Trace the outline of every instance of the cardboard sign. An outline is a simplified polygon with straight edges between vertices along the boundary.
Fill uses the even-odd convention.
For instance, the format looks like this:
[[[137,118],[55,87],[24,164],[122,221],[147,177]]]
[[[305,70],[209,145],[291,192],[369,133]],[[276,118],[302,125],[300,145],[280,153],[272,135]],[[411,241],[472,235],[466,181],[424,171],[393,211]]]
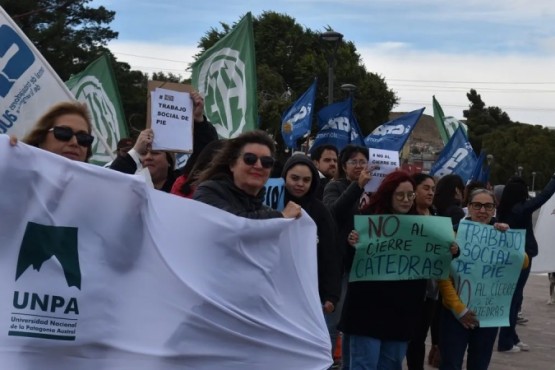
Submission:
[[[509,314],[511,302],[524,260],[525,230],[510,230],[502,232],[489,225],[463,220],[459,225],[456,240],[460,249],[460,256],[451,262],[451,275],[454,279],[455,287],[461,300],[468,308],[476,313],[481,327],[490,327],[509,326]]]
[[[154,138],[152,146],[152,150],[160,150],[187,153],[191,153],[193,149],[193,104],[189,92],[193,91],[193,87],[189,85],[157,81],[149,81],[148,87],[149,91],[149,99],[147,117],[147,127],[153,128],[154,134]]]
[[[355,216],[355,228],[359,234],[359,238],[351,271],[349,281],[381,281],[427,279],[442,279],[447,278],[452,257],[449,248],[455,239],[450,218],[433,216],[420,216],[392,214],[388,215]]]
[[[396,170],[396,168],[400,167],[399,160],[399,153],[395,151],[370,148],[369,151],[369,167],[374,169],[372,172],[372,178],[365,186],[365,192],[375,192],[385,177],[392,172]]]

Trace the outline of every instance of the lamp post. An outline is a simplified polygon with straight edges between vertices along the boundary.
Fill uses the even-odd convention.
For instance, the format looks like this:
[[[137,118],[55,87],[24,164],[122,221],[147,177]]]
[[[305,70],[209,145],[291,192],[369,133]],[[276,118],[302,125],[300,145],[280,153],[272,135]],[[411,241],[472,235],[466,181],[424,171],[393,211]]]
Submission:
[[[532,182],[531,191],[534,192],[535,188],[535,178],[537,173],[534,170],[532,173]]]
[[[522,177],[523,166],[522,168],[522,166],[518,166],[517,168],[518,172],[518,176],[521,177]]]
[[[490,182],[491,172],[492,166],[494,162],[494,157],[492,154],[488,154],[486,157],[486,159],[488,167],[488,175],[486,180],[489,184]]]
[[[348,84],[342,84],[340,89],[348,93],[349,97],[353,97],[355,90],[356,92],[357,87],[356,85],[346,83]]]
[[[327,31],[320,34],[320,39],[325,42],[332,43],[332,51],[328,53],[327,57],[328,67],[328,105],[333,104],[333,81],[334,77],[333,73],[333,69],[338,47],[343,37],[341,33],[333,31]]]

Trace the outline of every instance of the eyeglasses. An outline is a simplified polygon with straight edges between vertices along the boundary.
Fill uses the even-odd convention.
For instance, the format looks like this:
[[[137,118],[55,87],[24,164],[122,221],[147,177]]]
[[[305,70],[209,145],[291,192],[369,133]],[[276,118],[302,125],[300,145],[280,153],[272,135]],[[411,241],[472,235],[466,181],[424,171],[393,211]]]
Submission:
[[[65,142],[67,142],[71,140],[73,136],[75,136],[78,144],[84,147],[90,147],[94,140],[93,136],[85,132],[80,131],[75,133],[71,128],[64,126],[55,126],[48,130],[49,132],[53,132],[54,137],[58,140]]]
[[[396,200],[401,201],[402,201],[406,198],[409,202],[410,201],[414,200],[416,196],[415,192],[411,191],[405,192],[399,191],[401,192],[396,192],[393,194]]]
[[[367,165],[368,163],[367,161],[363,160],[356,160],[352,159],[347,161],[346,160],[346,164],[354,166],[358,166],[363,167]]]
[[[243,154],[243,160],[246,165],[252,166],[256,164],[259,159],[260,159],[261,166],[266,169],[272,168],[274,164],[275,161],[273,157],[269,156],[262,156],[260,157],[253,153],[248,152]]]
[[[495,204],[493,203],[486,203],[474,202],[470,202],[469,205],[473,210],[479,210],[483,207],[486,211],[491,211],[495,209]]]

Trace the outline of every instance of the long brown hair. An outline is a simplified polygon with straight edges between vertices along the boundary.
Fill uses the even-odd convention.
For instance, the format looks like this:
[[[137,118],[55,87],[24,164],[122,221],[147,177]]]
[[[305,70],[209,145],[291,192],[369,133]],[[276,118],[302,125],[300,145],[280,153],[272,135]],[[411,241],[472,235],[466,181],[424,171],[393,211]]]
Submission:
[[[53,127],[57,118],[63,115],[70,114],[80,115],[85,121],[87,125],[87,132],[90,134],[92,130],[92,125],[89,110],[85,104],[75,101],[67,101],[58,103],[50,107],[38,120],[33,127],[30,132],[29,131],[21,141],[32,146],[38,147],[45,141],[49,130]],[[92,154],[92,145],[87,150],[86,162]]]

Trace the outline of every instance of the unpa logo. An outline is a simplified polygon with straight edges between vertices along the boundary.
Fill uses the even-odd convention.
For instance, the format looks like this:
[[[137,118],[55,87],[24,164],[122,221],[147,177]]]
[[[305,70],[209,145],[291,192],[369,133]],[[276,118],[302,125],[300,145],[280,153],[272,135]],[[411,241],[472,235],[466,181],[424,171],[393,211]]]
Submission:
[[[215,127],[221,137],[230,138],[238,136],[243,130],[246,124],[247,97],[246,78],[246,70],[244,61],[240,57],[240,52],[230,48],[223,48],[210,56],[201,66],[198,80],[199,90],[205,97],[206,102],[212,102],[205,107],[210,117],[217,116],[211,120],[219,123]]]
[[[372,135],[380,136],[391,135],[403,135],[409,132],[410,130],[410,126],[405,126],[401,124],[399,125],[387,126],[383,126],[383,125],[376,128],[371,134]]]
[[[106,93],[100,81],[94,76],[85,76],[72,88],[72,92],[79,101],[86,102],[90,110],[97,137],[94,142],[92,150],[93,154],[90,160],[91,163],[103,164],[112,160],[112,154],[116,149],[117,142],[121,135],[118,122],[117,110],[111,100]]]
[[[3,24],[0,28],[0,97],[6,97],[14,84],[34,63],[35,57],[33,53],[22,38],[11,28]]]
[[[27,284],[31,289],[14,290],[13,295],[13,307],[8,335],[59,340],[75,340],[77,327],[77,318],[79,314],[77,298],[63,295],[45,294],[34,291],[33,286]],[[18,256],[15,280],[18,281],[31,267],[39,272],[46,261],[55,258],[61,266],[68,288],[74,287],[81,290],[81,274],[78,256],[78,243],[77,228],[52,226],[28,222]]]

